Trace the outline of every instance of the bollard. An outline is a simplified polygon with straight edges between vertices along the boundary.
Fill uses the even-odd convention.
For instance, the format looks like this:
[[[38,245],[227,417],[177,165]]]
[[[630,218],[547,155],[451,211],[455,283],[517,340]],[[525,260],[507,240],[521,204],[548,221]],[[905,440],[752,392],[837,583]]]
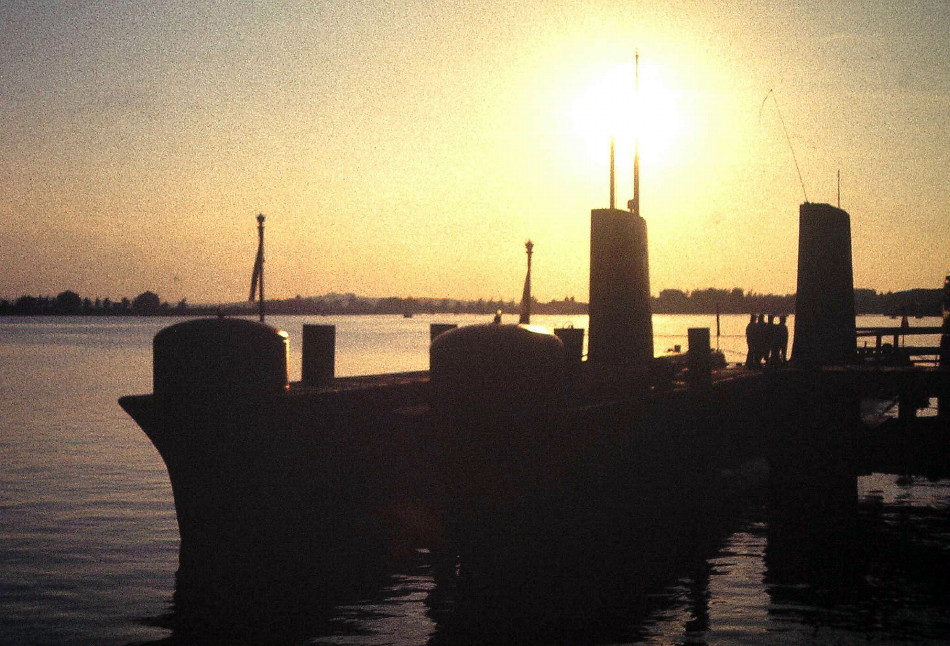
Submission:
[[[688,366],[687,381],[690,388],[701,389],[710,388],[711,382],[710,328],[688,328],[688,337],[687,366]]]
[[[335,325],[321,325],[303,324],[302,353],[302,382],[306,385],[322,387],[329,386],[335,378]]]

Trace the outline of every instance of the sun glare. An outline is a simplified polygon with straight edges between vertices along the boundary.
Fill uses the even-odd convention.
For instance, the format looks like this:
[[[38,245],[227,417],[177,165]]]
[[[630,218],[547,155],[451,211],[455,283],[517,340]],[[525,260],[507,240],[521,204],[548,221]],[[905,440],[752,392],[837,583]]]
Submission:
[[[610,139],[615,138],[618,158],[624,155],[632,155],[634,143],[637,139],[642,160],[661,163],[670,157],[683,130],[684,122],[676,93],[661,68],[641,61],[639,67],[639,92],[635,91],[635,66],[633,61],[612,67],[593,79],[569,108],[569,119],[572,129],[589,159],[603,159],[607,155]]]

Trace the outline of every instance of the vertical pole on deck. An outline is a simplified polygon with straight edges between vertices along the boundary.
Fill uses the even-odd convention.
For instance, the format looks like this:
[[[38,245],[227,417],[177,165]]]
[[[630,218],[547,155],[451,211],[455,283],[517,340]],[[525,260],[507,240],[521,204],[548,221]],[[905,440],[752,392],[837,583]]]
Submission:
[[[943,290],[943,316],[941,336],[939,350],[939,365],[942,378],[938,387],[938,416],[946,420],[950,417],[950,373],[950,336],[950,274],[945,279]]]
[[[260,321],[264,323],[265,317],[264,274],[263,268],[264,260],[264,223],[265,217],[262,213],[257,216],[258,227],[261,270],[259,278],[259,313]]]
[[[257,291],[257,295],[259,302],[259,310],[260,320],[263,324],[265,317],[264,286],[264,224],[265,216],[260,213],[257,217],[258,227],[259,243],[252,275],[249,299],[253,303]]]
[[[335,325],[322,325],[304,324],[302,338],[302,380],[305,385],[322,387],[329,386],[335,378]]]
[[[687,364],[688,368],[687,381],[691,389],[705,389],[711,387],[710,328],[688,328],[688,343]]]
[[[526,241],[525,246],[527,257],[527,271],[524,283],[519,324],[530,324],[531,310],[531,301],[532,297],[531,290],[531,267],[533,248],[533,243],[530,239]]]
[[[720,305],[717,301],[716,306],[716,334],[717,344],[716,349],[719,350],[720,344],[720,335],[721,331],[720,322]]]

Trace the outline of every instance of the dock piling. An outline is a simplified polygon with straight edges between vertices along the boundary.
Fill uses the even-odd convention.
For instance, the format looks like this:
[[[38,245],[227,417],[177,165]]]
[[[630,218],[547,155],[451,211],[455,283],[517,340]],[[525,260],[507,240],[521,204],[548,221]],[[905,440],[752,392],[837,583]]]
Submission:
[[[335,325],[328,325],[304,324],[302,338],[302,380],[305,385],[322,387],[330,385],[335,377]]]
[[[581,328],[566,327],[554,329],[554,334],[560,339],[564,346],[567,369],[572,370],[582,362],[583,358],[583,345],[585,330]]]
[[[943,304],[941,334],[939,348],[939,365],[941,369],[950,371],[950,274],[945,279],[943,290]],[[950,419],[950,388],[945,386],[940,389],[937,399],[938,416],[945,420]]]
[[[707,389],[711,387],[710,328],[688,328],[688,341],[687,360],[688,372],[687,381],[691,389]]]

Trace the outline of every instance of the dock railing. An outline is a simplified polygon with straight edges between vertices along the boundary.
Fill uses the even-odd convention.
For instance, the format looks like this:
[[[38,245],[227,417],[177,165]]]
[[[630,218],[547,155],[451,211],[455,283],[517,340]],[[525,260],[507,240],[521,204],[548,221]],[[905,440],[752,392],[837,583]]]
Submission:
[[[858,357],[865,360],[883,362],[893,361],[908,363],[915,365],[939,365],[940,339],[943,330],[940,326],[916,327],[891,326],[889,327],[857,327],[856,331]],[[874,339],[874,345],[870,347],[866,339]],[[928,341],[932,343],[925,345],[921,343]],[[928,339],[921,337],[932,337]]]

